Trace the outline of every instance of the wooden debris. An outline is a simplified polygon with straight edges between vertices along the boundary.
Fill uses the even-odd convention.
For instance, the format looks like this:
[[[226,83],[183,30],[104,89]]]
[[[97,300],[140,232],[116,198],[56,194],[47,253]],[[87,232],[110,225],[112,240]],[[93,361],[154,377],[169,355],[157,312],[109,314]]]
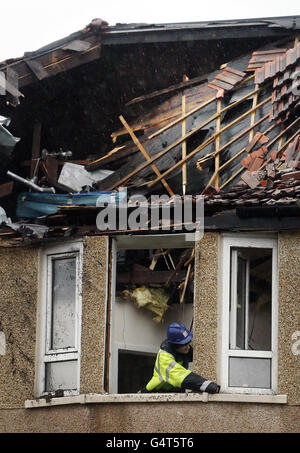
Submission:
[[[203,83],[207,81],[207,77],[205,74],[204,76],[200,76],[171,86],[165,89],[159,90],[156,91],[133,99],[126,104],[126,106],[128,106],[146,100],[169,93],[173,91],[177,90],[191,86],[195,84]]]
[[[119,118],[122,123],[127,130],[130,135],[132,139],[139,149],[148,162],[152,160],[146,150],[140,142],[136,136],[133,131],[127,123],[122,114]],[[160,180],[168,192],[170,196],[174,196],[175,194],[174,193],[167,182],[163,179]],[[156,175],[160,178],[161,174],[156,166],[152,163],[151,162],[151,166]]]
[[[39,162],[40,150],[41,134],[41,130],[42,126],[40,122],[35,122],[33,132],[32,153],[31,162],[30,175],[30,179],[31,179],[37,174]]]
[[[186,259],[192,252],[192,250],[190,249],[186,249],[179,260],[175,268],[165,283],[166,288],[169,285],[179,271],[183,265]]]
[[[5,183],[0,185],[0,198],[2,198],[6,196],[11,194],[13,189],[14,183],[12,180],[11,182]]]
[[[117,283],[144,284],[164,284],[172,275],[172,281],[181,282],[185,277],[185,271],[178,270],[174,275],[172,271],[167,270],[165,271],[155,271],[143,266],[139,264],[134,264],[128,272],[119,274],[117,276]]]
[[[186,194],[187,176],[187,166],[185,162],[182,166],[182,194],[184,195]],[[186,97],[182,95],[182,116],[184,117],[186,113]],[[183,160],[186,156],[187,152],[187,145],[185,140],[182,144],[182,158]],[[182,136],[186,136],[186,120],[182,120]]]

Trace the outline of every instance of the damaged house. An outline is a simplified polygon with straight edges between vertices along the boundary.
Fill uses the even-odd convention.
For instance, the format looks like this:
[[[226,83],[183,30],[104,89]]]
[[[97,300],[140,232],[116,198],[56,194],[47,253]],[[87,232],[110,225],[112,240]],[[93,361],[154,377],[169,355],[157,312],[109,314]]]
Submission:
[[[291,17],[181,24],[119,24],[112,26],[97,18],[82,30],[22,57],[0,62],[0,148],[1,160],[0,187],[0,432],[179,432],[224,432],[297,432],[299,428],[299,392],[300,180],[299,79],[300,69],[299,16]],[[169,322],[180,321],[194,332],[194,371],[221,384],[221,394],[209,395],[205,393],[143,394],[136,393],[152,376],[155,357]]]

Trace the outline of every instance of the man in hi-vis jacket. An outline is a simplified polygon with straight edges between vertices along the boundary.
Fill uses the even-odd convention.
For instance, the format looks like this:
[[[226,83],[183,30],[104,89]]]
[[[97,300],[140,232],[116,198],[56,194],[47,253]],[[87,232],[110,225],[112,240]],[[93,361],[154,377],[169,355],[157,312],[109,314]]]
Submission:
[[[152,379],[148,383],[142,392],[184,392],[186,389],[199,392],[219,393],[221,387],[213,382],[204,378],[188,369],[188,363],[193,360],[193,347],[191,343],[193,335],[183,324],[175,322],[170,324],[167,330],[167,339],[162,343],[157,355]]]

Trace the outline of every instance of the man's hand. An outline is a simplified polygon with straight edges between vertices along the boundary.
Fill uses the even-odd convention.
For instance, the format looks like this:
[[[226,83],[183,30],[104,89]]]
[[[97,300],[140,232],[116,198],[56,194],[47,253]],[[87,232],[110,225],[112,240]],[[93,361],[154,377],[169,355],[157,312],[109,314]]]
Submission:
[[[212,394],[219,393],[220,391],[220,386],[213,382],[211,382],[208,386],[206,390],[204,390],[208,393]]]

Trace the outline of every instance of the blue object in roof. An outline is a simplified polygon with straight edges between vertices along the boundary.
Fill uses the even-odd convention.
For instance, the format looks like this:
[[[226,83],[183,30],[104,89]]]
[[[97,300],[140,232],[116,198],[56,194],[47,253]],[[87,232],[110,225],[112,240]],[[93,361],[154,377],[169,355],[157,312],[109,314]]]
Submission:
[[[46,216],[57,213],[59,207],[70,205],[77,206],[75,205],[95,206],[100,203],[119,203],[125,200],[127,196],[126,191],[122,192],[116,191],[107,191],[105,192],[90,192],[86,193],[64,194],[40,193],[23,192],[18,196],[16,214],[17,218],[35,218],[43,216]]]

